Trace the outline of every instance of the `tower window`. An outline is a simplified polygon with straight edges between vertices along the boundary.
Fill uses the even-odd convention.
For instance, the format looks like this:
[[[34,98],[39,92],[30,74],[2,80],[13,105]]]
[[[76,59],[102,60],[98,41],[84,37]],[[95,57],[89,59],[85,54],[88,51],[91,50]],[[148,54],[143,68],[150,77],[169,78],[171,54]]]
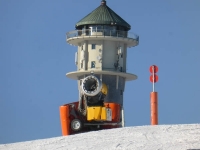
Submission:
[[[92,49],[96,49],[96,44],[92,44]]]
[[[95,61],[91,61],[91,68],[95,68]]]

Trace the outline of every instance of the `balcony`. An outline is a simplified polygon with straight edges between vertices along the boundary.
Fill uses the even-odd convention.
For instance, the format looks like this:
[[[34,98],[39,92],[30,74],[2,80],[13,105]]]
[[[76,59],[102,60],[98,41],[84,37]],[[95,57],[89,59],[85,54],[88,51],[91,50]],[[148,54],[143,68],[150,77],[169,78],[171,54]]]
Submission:
[[[98,38],[98,40],[105,38],[107,38],[107,40],[120,41],[122,41],[126,43],[128,47],[132,47],[138,45],[139,41],[139,36],[133,33],[126,31],[113,30],[103,29],[95,30],[88,29],[84,30],[77,30],[71,31],[66,34],[66,39],[68,43],[74,45],[78,46],[78,43],[82,42],[84,40],[89,40],[89,39],[93,40]]]

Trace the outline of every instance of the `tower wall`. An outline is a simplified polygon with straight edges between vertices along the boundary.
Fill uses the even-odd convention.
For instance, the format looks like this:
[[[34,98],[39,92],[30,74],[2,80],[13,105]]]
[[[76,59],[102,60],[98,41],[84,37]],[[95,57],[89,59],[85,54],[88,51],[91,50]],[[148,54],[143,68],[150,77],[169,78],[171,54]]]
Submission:
[[[81,42],[78,47],[78,59],[77,70],[80,71],[84,71],[88,70],[88,71],[102,70],[126,72],[126,57],[127,47],[125,43],[116,41],[104,40],[86,40],[88,41]]]

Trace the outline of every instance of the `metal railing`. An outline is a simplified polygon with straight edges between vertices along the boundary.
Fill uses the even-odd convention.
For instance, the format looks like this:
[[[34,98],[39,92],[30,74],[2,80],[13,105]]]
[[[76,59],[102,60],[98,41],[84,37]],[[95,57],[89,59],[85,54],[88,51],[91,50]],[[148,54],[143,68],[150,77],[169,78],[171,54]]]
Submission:
[[[77,37],[83,37],[88,36],[86,37],[91,37],[96,36],[94,37],[102,36],[117,37],[125,38],[129,38],[139,41],[139,36],[133,33],[126,31],[115,30],[103,29],[95,30],[88,29],[84,30],[77,30],[71,31],[65,34],[67,35],[67,39]]]
[[[89,67],[88,69],[90,70],[94,69],[95,70],[110,71],[124,72],[126,73],[126,70],[121,70],[123,69],[119,70],[121,69],[111,68],[105,68],[97,67],[93,68]],[[81,68],[80,68],[79,70],[85,70]]]

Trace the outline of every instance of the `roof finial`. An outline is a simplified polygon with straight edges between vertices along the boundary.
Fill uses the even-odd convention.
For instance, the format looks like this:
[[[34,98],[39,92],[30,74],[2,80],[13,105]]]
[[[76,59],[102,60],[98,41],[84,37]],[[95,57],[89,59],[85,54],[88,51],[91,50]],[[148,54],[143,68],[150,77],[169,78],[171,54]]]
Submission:
[[[106,5],[106,0],[102,0],[101,3],[101,5]]]

